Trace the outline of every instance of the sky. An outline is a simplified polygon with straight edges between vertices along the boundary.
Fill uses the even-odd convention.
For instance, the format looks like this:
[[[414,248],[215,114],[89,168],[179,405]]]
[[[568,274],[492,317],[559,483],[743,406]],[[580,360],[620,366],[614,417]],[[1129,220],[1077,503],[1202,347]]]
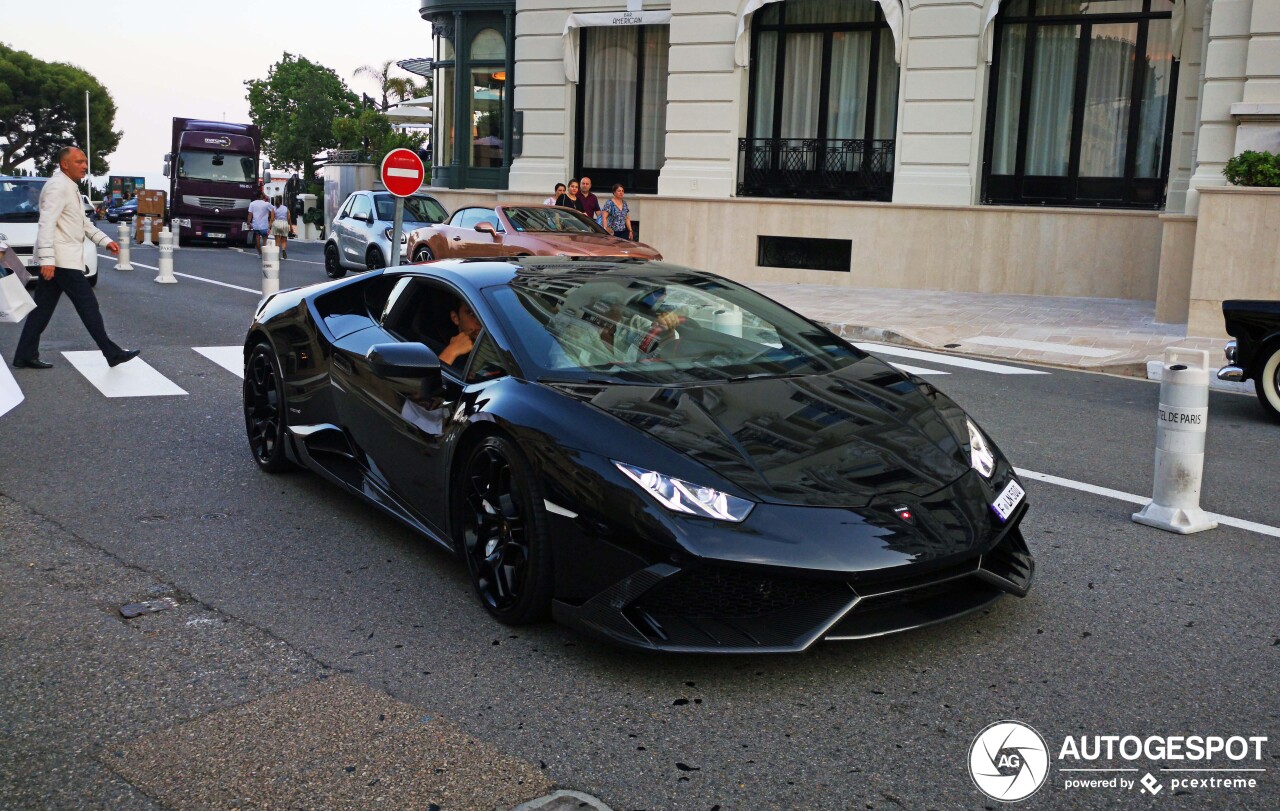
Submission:
[[[5,2],[0,42],[46,61],[68,62],[93,74],[110,92],[117,106],[114,129],[124,132],[116,152],[108,156],[111,174],[146,177],[148,188],[168,188],[163,173],[163,156],[168,150],[172,117],[249,122],[244,80],[263,79],[286,50],[331,68],[356,92],[381,98],[376,81],[352,75],[359,66],[431,55],[430,26],[418,16],[419,0],[367,0],[363,3],[335,0],[266,0],[262,2],[221,4],[176,0],[60,0],[55,4]],[[393,66],[393,75],[408,75]]]

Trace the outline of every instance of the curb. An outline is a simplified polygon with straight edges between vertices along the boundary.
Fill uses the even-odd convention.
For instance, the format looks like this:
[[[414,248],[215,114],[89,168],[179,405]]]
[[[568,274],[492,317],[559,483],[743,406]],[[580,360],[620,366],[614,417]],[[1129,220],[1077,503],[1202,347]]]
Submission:
[[[566,790],[560,790],[549,795],[523,803],[510,811],[612,811],[611,808],[598,799],[581,792]]]

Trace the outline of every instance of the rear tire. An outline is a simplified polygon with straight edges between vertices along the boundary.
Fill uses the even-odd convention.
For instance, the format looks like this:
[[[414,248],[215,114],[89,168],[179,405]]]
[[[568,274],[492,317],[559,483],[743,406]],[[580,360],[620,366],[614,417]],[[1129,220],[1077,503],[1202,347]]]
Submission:
[[[341,264],[337,247],[332,243],[327,243],[324,250],[324,265],[327,276],[332,279],[338,279],[345,276],[346,270]]]
[[[380,250],[376,246],[372,246],[367,250],[365,259],[366,269],[370,271],[381,269],[386,267],[386,262]]]
[[[435,258],[433,253],[429,247],[425,245],[420,245],[415,250],[412,259],[413,263],[422,263],[434,261]]]
[[[1256,394],[1263,409],[1271,419],[1280,422],[1280,345],[1274,345],[1268,348],[1270,353],[1261,360],[1260,371],[1255,380]]]
[[[262,470],[271,473],[284,472],[295,467],[285,453],[285,424],[287,411],[283,382],[279,362],[271,345],[264,340],[253,347],[246,362],[243,390],[243,409],[249,446],[255,461]]]

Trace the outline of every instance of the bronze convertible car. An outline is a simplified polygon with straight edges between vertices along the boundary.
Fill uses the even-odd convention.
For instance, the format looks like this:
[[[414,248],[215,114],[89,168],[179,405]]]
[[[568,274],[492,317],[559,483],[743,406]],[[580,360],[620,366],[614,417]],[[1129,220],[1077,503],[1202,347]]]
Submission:
[[[495,207],[470,207],[458,209],[446,223],[416,229],[409,233],[407,255],[414,264],[447,258],[498,258],[528,256],[614,257],[662,260],[660,252],[645,244],[614,237],[590,219],[573,209],[541,205],[499,205]]]

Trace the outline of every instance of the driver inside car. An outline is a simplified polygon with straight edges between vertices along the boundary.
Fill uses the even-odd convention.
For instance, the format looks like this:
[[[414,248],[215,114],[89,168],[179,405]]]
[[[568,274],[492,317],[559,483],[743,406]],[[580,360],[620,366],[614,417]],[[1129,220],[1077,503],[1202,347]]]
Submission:
[[[450,340],[439,356],[441,362],[457,368],[464,366],[478,336],[482,329],[482,325],[468,303],[459,299],[450,312],[450,319],[458,331]]]

